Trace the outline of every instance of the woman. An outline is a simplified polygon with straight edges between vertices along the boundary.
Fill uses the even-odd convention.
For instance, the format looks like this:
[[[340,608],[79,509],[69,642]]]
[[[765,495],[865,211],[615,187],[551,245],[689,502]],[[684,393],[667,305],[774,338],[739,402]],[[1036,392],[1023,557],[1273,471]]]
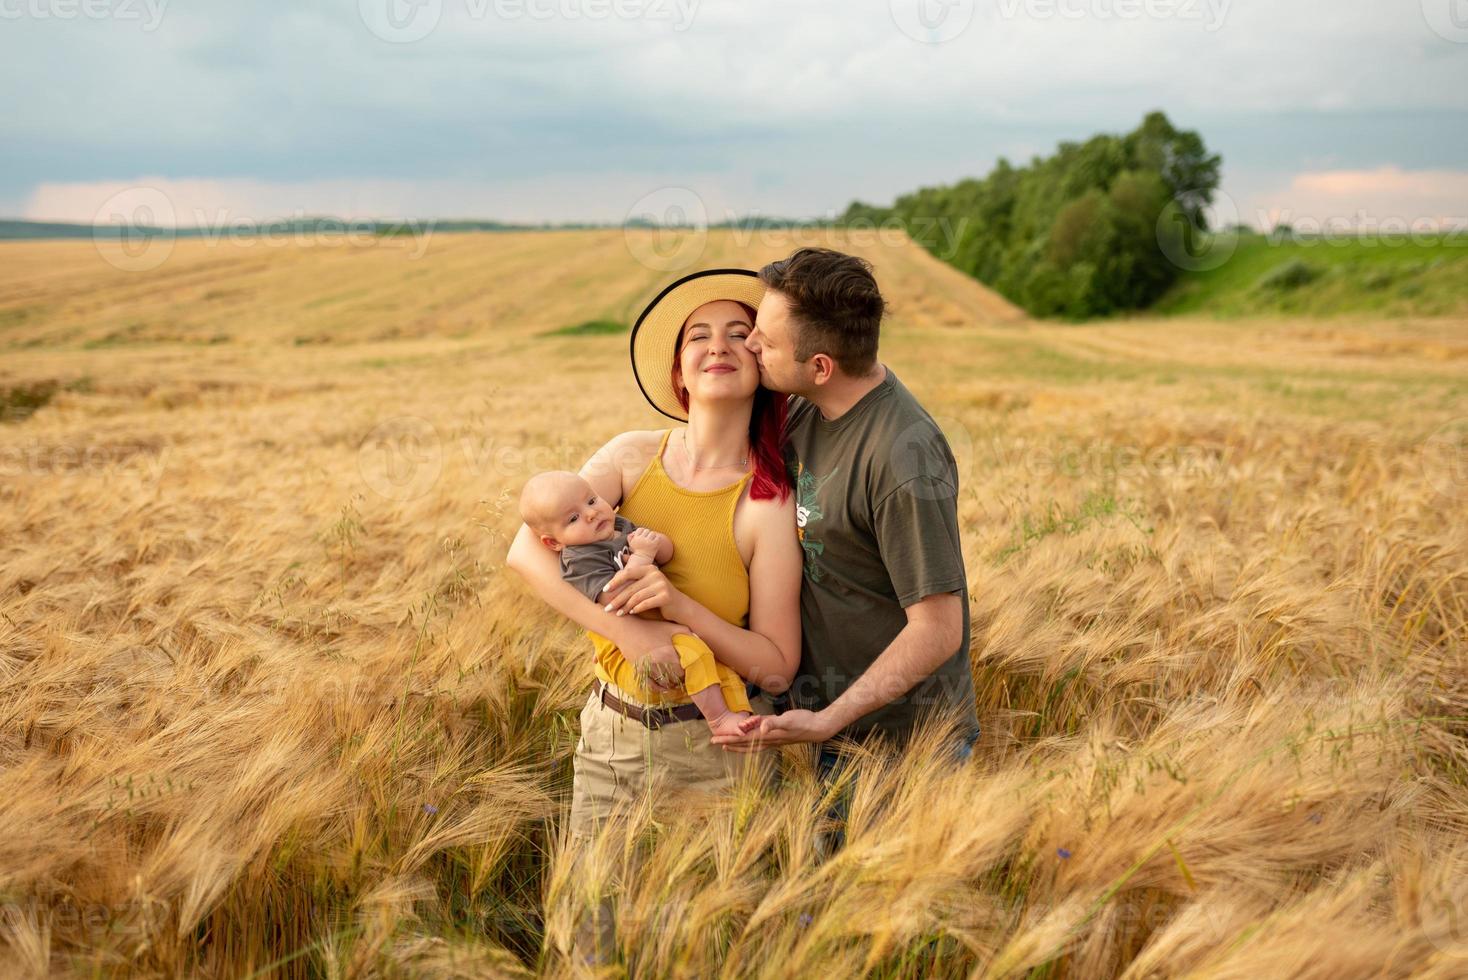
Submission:
[[[644,666],[654,691],[676,690],[682,677],[670,636],[689,631],[704,639],[719,661],[771,695],[785,691],[796,673],[800,653],[799,599],[802,558],[795,532],[794,500],[780,450],[785,398],[760,387],[757,361],[745,346],[764,289],[753,271],[716,270],[685,277],[662,292],[639,317],[632,336],[632,363],[639,386],[654,408],[687,426],[663,431],[632,431],[613,438],[580,471],[592,488],[634,522],[671,537],[675,556],[666,565],[630,567],[612,580],[604,609],[561,580],[558,560],[522,525],[507,560],[546,602],[588,630],[594,642],[616,644],[626,658]],[[601,674],[581,714],[582,736],[575,751],[572,835],[587,837],[621,805],[652,789],[654,806],[668,803],[675,789],[718,791],[729,788],[743,767],[761,765],[760,757],[729,753],[713,745],[691,701],[652,704],[612,685],[611,678]],[[667,622],[644,621],[634,614],[658,608]],[[768,700],[754,697],[755,711],[769,713]]]

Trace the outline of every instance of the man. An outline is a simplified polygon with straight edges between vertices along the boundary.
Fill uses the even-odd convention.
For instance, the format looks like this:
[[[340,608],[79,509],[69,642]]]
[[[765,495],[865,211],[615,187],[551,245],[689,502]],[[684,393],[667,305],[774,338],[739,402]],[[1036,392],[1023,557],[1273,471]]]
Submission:
[[[867,261],[827,249],[805,248],[760,270],[766,290],[747,346],[759,359],[762,384],[790,395],[787,458],[797,495],[797,522],[805,560],[801,599],[802,641],[801,666],[790,691],[795,710],[748,719],[742,733],[713,739],[736,752],[789,743],[825,743],[839,735],[860,740],[876,734],[901,745],[927,710],[946,710],[958,716],[961,737],[953,756],[966,758],[978,731],[970,666],[967,588],[957,520],[957,466],[942,431],[891,370],[877,360],[878,336],[885,305]],[[836,766],[836,753],[827,747],[821,756],[821,771],[828,776]]]

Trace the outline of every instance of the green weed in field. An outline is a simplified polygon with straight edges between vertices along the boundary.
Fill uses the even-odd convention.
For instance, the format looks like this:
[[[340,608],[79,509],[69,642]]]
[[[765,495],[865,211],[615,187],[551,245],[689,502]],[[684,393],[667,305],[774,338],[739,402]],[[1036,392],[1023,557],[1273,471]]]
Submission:
[[[579,324],[564,327],[542,333],[541,336],[589,336],[610,335],[624,333],[629,329],[625,323],[606,319],[598,319],[583,322]]]

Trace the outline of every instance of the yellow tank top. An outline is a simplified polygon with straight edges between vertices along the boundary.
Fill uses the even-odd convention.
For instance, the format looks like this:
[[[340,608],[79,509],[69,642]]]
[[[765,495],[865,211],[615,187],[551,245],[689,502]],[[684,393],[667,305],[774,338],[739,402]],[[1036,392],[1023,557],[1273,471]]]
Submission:
[[[657,453],[622,503],[619,514],[637,525],[668,535],[674,546],[674,557],[661,568],[674,586],[724,620],[742,628],[746,627],[749,607],[749,576],[734,539],[733,524],[734,511],[752,474],[747,473],[735,483],[714,491],[691,491],[676,484],[663,467],[662,460],[672,429],[663,434]],[[597,634],[589,633],[596,647],[598,662],[609,654],[619,655],[614,644]],[[605,682],[613,681],[598,663],[597,675]]]

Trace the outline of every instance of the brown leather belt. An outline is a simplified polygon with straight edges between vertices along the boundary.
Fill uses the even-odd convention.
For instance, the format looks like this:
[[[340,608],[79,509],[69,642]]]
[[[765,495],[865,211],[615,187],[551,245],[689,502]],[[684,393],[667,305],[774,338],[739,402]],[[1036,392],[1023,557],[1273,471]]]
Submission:
[[[695,704],[689,703],[666,708],[645,707],[624,702],[613,695],[607,685],[599,680],[595,682],[596,691],[602,704],[608,708],[654,731],[663,725],[683,722],[701,718],[701,712]]]

